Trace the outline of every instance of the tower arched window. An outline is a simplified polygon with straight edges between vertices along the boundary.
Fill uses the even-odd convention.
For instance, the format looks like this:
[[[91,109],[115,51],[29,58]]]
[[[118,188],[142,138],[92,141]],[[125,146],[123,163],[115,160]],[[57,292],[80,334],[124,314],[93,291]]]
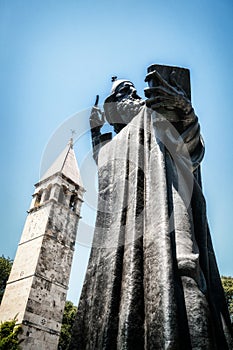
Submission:
[[[52,185],[48,186],[46,190],[45,189],[46,192],[44,197],[44,201],[45,201],[49,200],[52,186],[50,186]]]
[[[69,206],[71,210],[75,211],[77,202],[77,196],[78,195],[74,194],[72,196],[71,194]]]
[[[60,189],[59,195],[58,198],[58,202],[64,204],[65,204],[65,201],[67,192],[67,188],[64,186],[63,185]]]
[[[40,191],[36,194],[36,198],[34,206],[37,207],[41,204],[41,200],[43,191],[42,190]]]

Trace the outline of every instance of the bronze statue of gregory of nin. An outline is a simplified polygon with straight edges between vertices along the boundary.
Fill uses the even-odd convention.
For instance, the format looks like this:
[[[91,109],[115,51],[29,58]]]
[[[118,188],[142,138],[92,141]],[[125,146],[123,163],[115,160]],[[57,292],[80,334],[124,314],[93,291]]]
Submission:
[[[111,94],[104,101],[104,113],[99,109],[97,100],[92,110],[90,121],[94,158],[98,164],[99,182],[99,197],[95,231],[91,253],[73,332],[70,349],[89,350],[104,349],[112,350],[116,349],[181,350],[194,349],[223,350],[232,348],[230,319],[211,241],[206,215],[206,205],[202,190],[200,164],[204,155],[204,145],[198,120],[191,103],[189,69],[159,65],[152,65],[148,69],[145,81],[149,84],[145,91],[146,101],[139,97],[133,83],[128,80],[114,78]],[[116,134],[113,138],[111,133],[101,134],[101,128],[106,121],[112,125]]]

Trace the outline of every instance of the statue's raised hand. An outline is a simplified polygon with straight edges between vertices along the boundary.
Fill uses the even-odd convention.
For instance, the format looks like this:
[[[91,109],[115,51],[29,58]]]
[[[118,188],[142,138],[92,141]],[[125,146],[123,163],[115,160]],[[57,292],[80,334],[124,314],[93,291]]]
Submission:
[[[96,129],[96,128],[100,129],[103,125],[105,122],[104,114],[98,106],[99,95],[96,96],[96,101],[93,107],[92,106],[91,114],[89,120],[91,129]]]
[[[182,114],[187,115],[192,111],[192,107],[191,102],[187,97],[186,93],[184,91],[178,84],[175,79],[175,72],[170,73],[169,82],[160,75],[158,71],[154,70],[146,75],[146,81],[153,80],[153,82],[156,82],[156,86],[145,88],[145,94],[148,98],[146,101],[146,105],[154,110],[158,111],[162,108],[170,110],[177,110],[177,112]]]

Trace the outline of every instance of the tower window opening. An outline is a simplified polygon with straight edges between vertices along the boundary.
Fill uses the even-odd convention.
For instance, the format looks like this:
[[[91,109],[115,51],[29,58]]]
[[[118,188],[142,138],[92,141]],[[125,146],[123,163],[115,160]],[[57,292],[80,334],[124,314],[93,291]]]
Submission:
[[[52,186],[49,186],[46,190],[45,196],[44,197],[44,201],[45,201],[49,200]]]
[[[75,211],[77,202],[77,195],[75,194],[73,194],[70,199],[70,201],[69,208],[73,211]]]
[[[67,192],[67,188],[64,186],[63,185],[60,189],[58,200],[59,203],[65,204],[65,200]]]
[[[42,191],[41,191],[37,193],[36,196],[35,205],[33,206],[38,207],[40,205],[42,196]]]

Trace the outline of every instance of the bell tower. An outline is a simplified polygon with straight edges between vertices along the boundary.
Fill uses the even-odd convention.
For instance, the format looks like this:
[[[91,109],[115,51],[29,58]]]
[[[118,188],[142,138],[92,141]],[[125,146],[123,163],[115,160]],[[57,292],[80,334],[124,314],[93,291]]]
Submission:
[[[80,217],[80,211],[83,200],[84,191],[71,139],[69,143],[41,179],[35,186],[36,187],[16,255],[6,288],[0,309],[0,322],[12,319],[17,315],[17,323],[22,325],[23,331],[21,337],[23,341],[21,346],[25,350],[57,350],[63,314],[66,298],[78,224]]]

